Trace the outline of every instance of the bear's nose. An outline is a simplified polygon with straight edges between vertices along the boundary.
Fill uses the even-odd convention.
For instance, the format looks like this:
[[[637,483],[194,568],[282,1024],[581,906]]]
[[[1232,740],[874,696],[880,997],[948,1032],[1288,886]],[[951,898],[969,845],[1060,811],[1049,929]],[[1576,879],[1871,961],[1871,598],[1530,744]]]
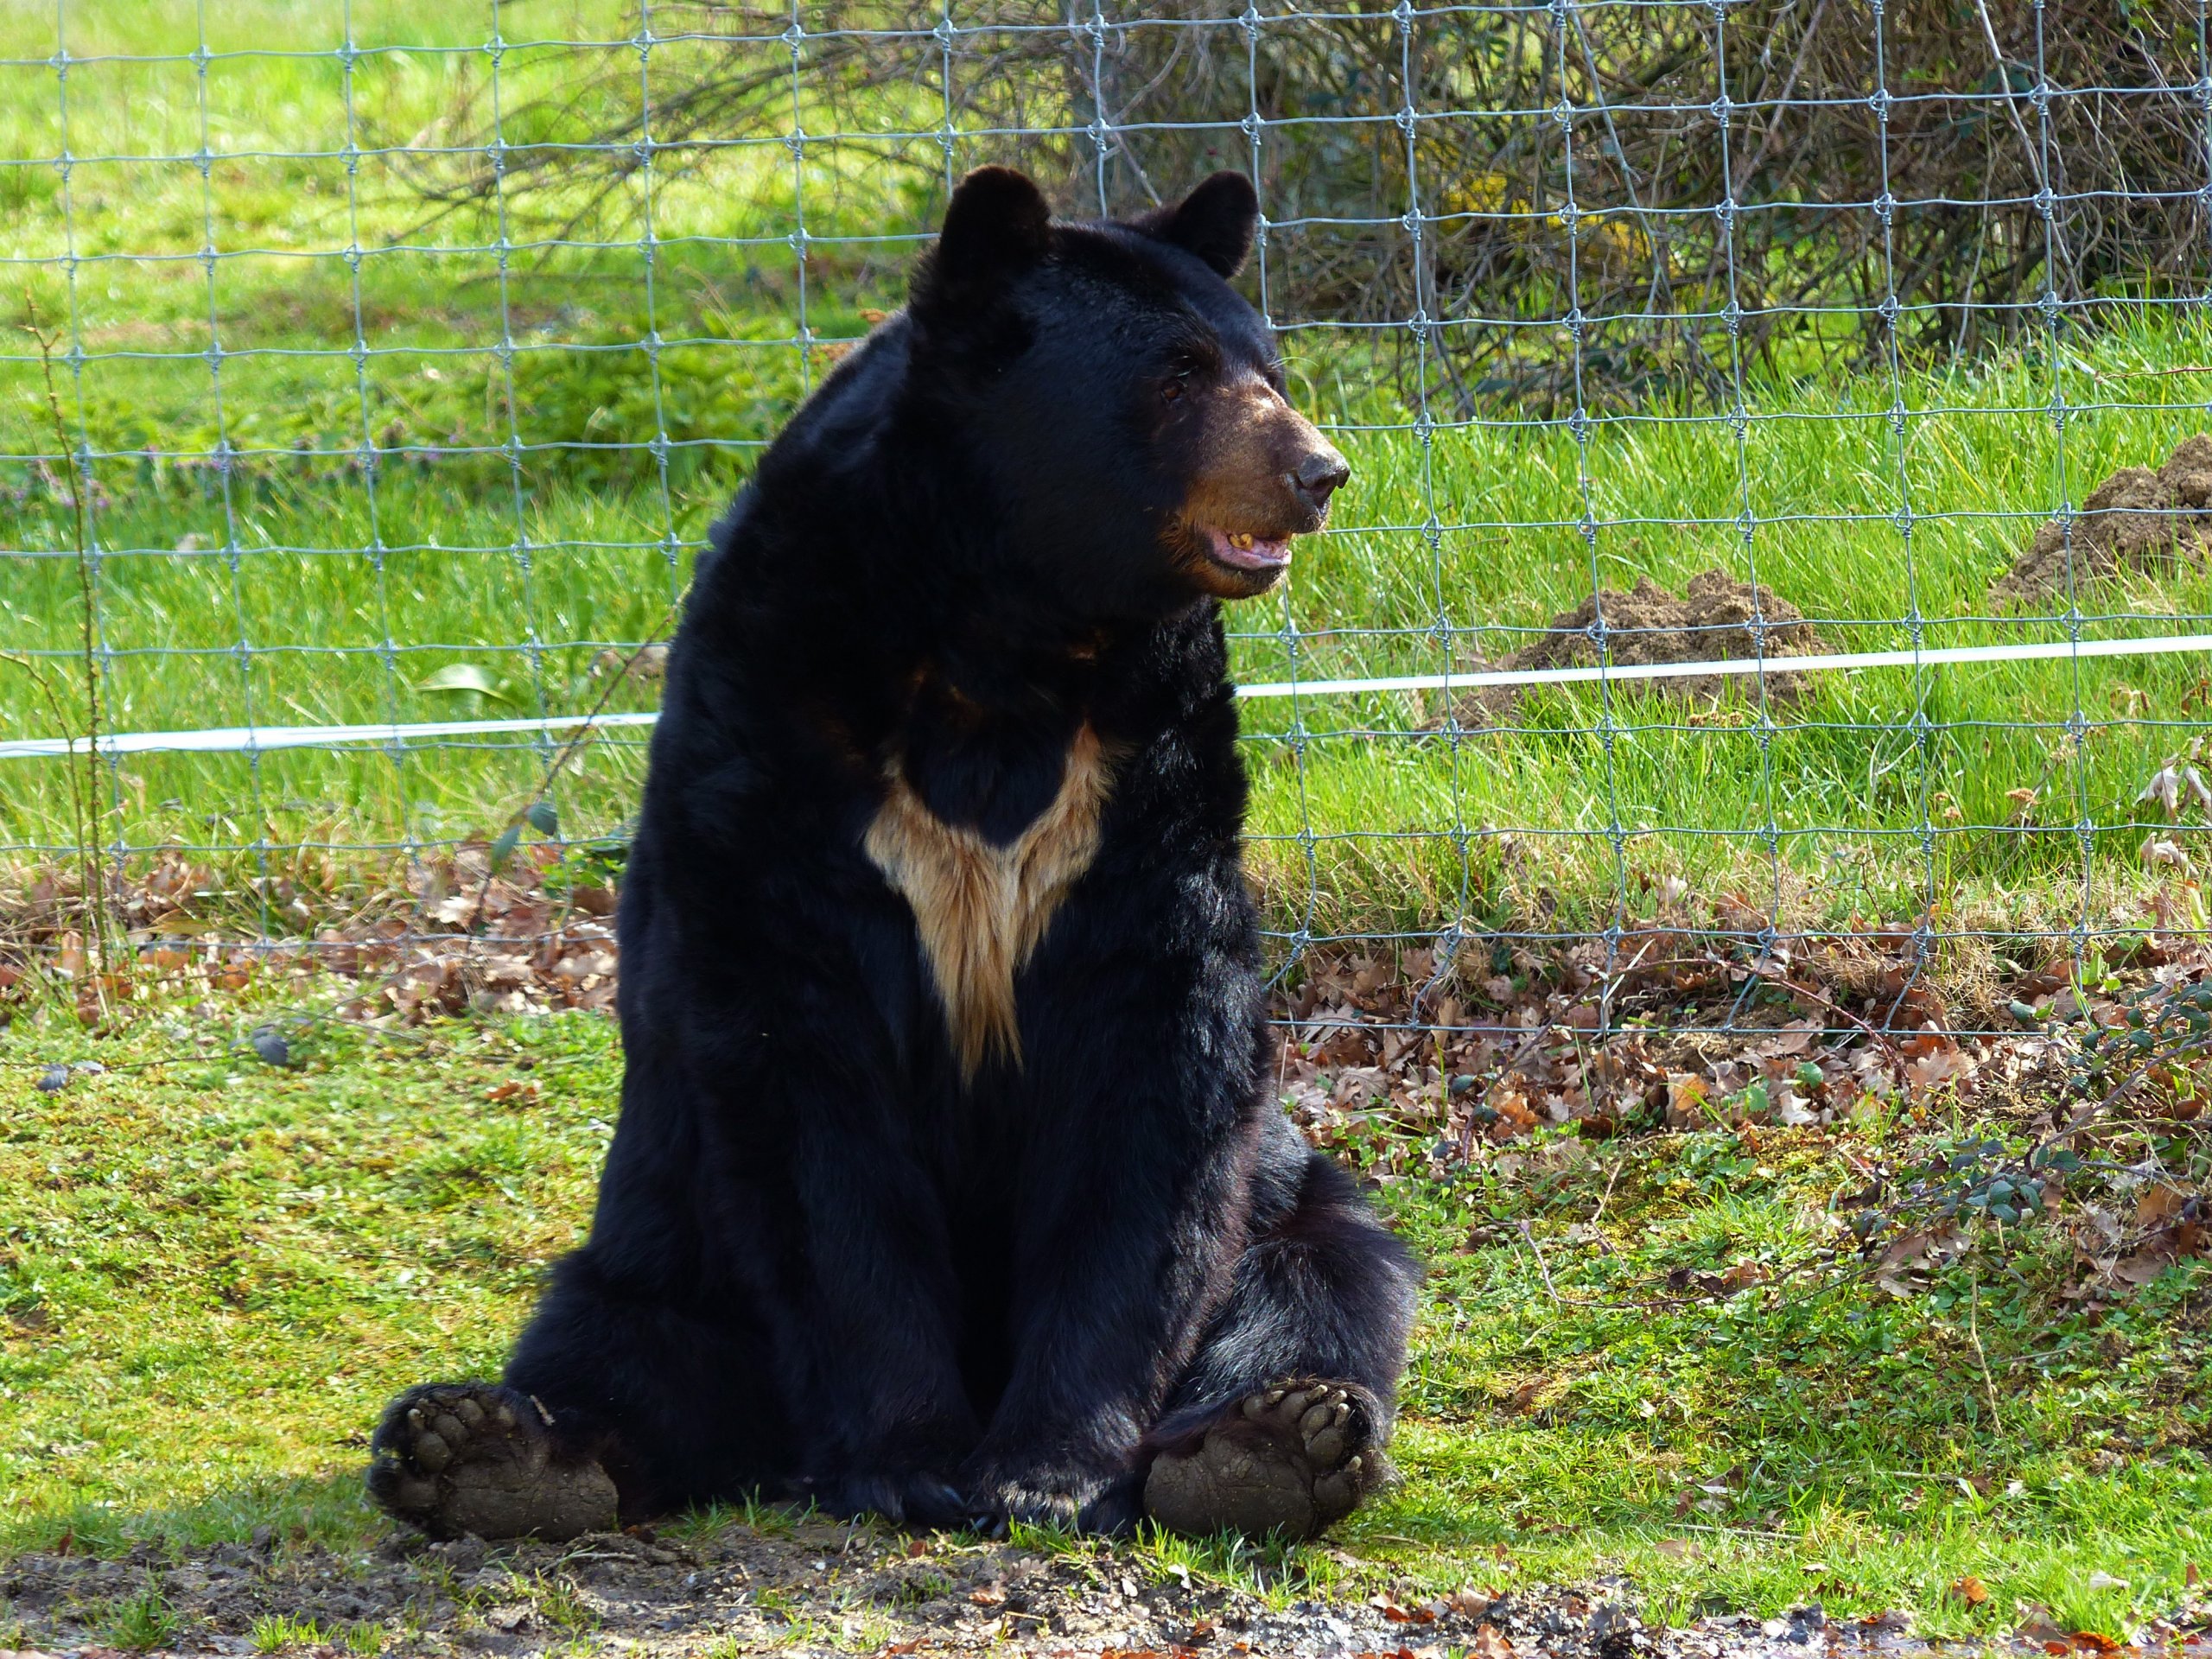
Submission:
[[[1350,480],[1350,467],[1340,454],[1326,447],[1313,451],[1302,459],[1293,474],[1293,480],[1298,493],[1318,511],[1326,509],[1332,493]]]

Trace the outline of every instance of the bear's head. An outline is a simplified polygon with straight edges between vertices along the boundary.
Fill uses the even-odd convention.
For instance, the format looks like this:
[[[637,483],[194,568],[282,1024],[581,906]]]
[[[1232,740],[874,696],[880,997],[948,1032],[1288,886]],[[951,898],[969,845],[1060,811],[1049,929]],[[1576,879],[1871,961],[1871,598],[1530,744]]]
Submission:
[[[1323,526],[1332,493],[1350,476],[1344,457],[1285,400],[1283,372],[1270,330],[1229,283],[1244,263],[1258,223],[1257,198],[1243,176],[1224,171],[1205,181],[1180,202],[1128,222],[1055,223],[1036,185],[1013,169],[987,166],[966,175],[951,197],[938,244],[916,273],[910,310],[912,380],[988,480],[1003,530],[998,556],[1069,607],[1095,616],[1166,612],[1205,594],[1235,600],[1265,592],[1290,565],[1292,538]]]

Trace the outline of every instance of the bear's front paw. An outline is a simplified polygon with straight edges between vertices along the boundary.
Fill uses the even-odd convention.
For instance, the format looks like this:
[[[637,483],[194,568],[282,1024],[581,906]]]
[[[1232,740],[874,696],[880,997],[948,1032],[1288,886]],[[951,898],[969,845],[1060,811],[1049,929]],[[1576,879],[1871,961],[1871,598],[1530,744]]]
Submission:
[[[473,1533],[489,1539],[530,1536],[562,1540],[616,1525],[617,1489],[597,1462],[562,1458],[549,1432],[550,1418],[535,1400],[493,1384],[469,1382],[422,1386],[402,1394],[390,1405],[372,1440],[367,1484],[371,1497],[391,1516],[440,1539]]]
[[[823,1511],[846,1519],[872,1513],[895,1525],[927,1529],[955,1529],[967,1523],[969,1507],[959,1490],[940,1474],[925,1471],[855,1473],[804,1484],[803,1493]]]
[[[1001,1535],[1012,1522],[1061,1530],[1123,1534],[1132,1529],[1141,1512],[1140,1495],[1135,1478],[1118,1471],[1071,1467],[1046,1467],[985,1474],[973,1482],[970,1525],[979,1531]]]

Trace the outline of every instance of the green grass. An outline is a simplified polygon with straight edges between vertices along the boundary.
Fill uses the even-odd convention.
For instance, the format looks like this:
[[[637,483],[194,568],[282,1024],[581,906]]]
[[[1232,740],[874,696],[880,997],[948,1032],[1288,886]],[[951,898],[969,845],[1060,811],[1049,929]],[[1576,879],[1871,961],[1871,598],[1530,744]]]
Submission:
[[[1935,1630],[2009,1630],[2015,1601],[2046,1604],[2066,1623],[2115,1632],[2178,1599],[2187,1564],[2212,1550],[2202,1516],[2212,1493],[2212,1268],[2188,1262],[2101,1313],[2060,1294],[2073,1264],[2056,1232],[1987,1236],[1905,1297],[1855,1278],[1798,1278],[1719,1300],[1646,1306],[1670,1269],[1786,1265],[1834,1237],[1836,1196],[1956,1126],[1886,1110],[1830,1130],[1644,1135],[1593,1145],[1548,1135],[1479,1152],[1448,1179],[1395,1179],[1384,1202],[1432,1266],[1398,1449],[1406,1484],[1338,1540],[1355,1565],[1325,1548],[1290,1553],[1296,1586],[1452,1589],[1630,1573],[1656,1610],[1678,1616],[1709,1604],[1772,1610],[1817,1598],[1840,1613],[1912,1608]],[[302,1033],[297,1070],[260,1067],[239,1046],[255,1016],[245,1009],[104,1043],[27,1018],[0,1037],[0,1191],[10,1192],[0,1262],[0,1550],[54,1544],[111,1550],[151,1532],[188,1543],[276,1534],[355,1544],[381,1529],[358,1495],[363,1437],[386,1396],[410,1382],[494,1369],[550,1258],[580,1239],[615,1103],[620,1057],[611,1024],[581,1015],[390,1038],[322,1024]],[[1157,1539],[1139,1554],[1157,1569],[1244,1574],[1282,1551]],[[111,1068],[35,1097],[23,1062],[91,1054]],[[1970,1573],[1993,1592],[1978,1611],[1948,1599],[1947,1586]],[[535,1102],[485,1096],[518,1076],[538,1085]],[[2126,1590],[2090,1590],[2097,1572],[2128,1581]],[[1489,1242],[1461,1252],[1473,1223]]]
[[[105,1632],[110,1643],[121,1649],[138,1651],[165,1646],[180,1629],[180,1622],[158,1588],[151,1586],[122,1601],[113,1611]]]
[[[275,1654],[294,1648],[308,1648],[322,1645],[327,1637],[319,1625],[311,1620],[302,1620],[283,1615],[267,1615],[256,1620],[251,1632],[251,1643],[257,1653]]]
[[[805,179],[747,149],[670,171],[655,199],[651,310],[635,218],[555,191],[512,206],[516,238],[577,216],[569,245],[497,261],[490,207],[430,213],[392,162],[300,153],[362,146],[484,130],[489,58],[486,16],[363,0],[353,19],[363,55],[346,75],[334,12],[232,0],[207,8],[211,46],[325,55],[217,57],[202,84],[192,63],[124,61],[198,46],[189,10],[71,7],[66,136],[46,13],[0,19],[0,115],[4,154],[75,156],[66,205],[58,169],[10,168],[4,316],[59,332],[60,439],[28,334],[0,362],[0,454],[50,454],[86,442],[110,726],[126,729],[536,715],[589,706],[597,651],[658,627],[685,582],[690,553],[754,450],[872,308],[894,303],[911,245],[839,238],[927,223],[934,175],[876,168],[859,145],[811,147]],[[2202,724],[2202,666],[2177,657],[1832,676],[1796,707],[1707,709],[1580,690],[1528,697],[1513,731],[1448,740],[1419,732],[1444,703],[1421,694],[1248,705],[1257,868],[1276,921],[1315,931],[1596,925],[1643,915],[1669,877],[1808,926],[1862,915],[2044,929],[2143,903],[2135,792]],[[1303,401],[1338,420],[1358,479],[1286,594],[1236,612],[1238,674],[1256,680],[1433,671],[1501,658],[1591,588],[1752,569],[1847,650],[1903,647],[1916,606],[1935,645],[2064,637],[2051,618],[1986,618],[1987,586],[2052,506],[2207,424],[2201,323],[2126,313],[2042,354],[1866,378],[1749,377],[1743,437],[1713,410],[1644,406],[1573,432],[1497,411],[1422,435],[1363,348],[1322,332],[1289,335]],[[104,839],[212,849],[226,882],[266,873],[341,888],[380,880],[379,855],[495,830],[540,776],[550,746],[528,739],[334,753],[130,758],[106,785]],[[65,708],[79,707],[76,531],[54,474],[0,474],[0,547],[54,557],[0,556],[0,651],[29,654]],[[517,47],[501,58],[501,100],[528,137],[576,137],[613,111],[598,90],[557,118],[538,99],[632,48],[613,0],[511,8],[505,38],[619,44]],[[2194,569],[2084,593],[2085,637],[2160,629],[2212,612],[2212,577]],[[70,814],[58,765],[0,761],[0,855],[67,843]],[[559,788],[563,823],[588,835],[619,826],[635,796],[642,750],[610,737]],[[0,662],[0,739],[57,729],[24,664]],[[801,182],[810,235],[804,346],[791,250]],[[424,688],[456,661],[491,675],[490,697]],[[194,459],[222,442],[243,454],[227,477]],[[196,155],[204,126],[211,166],[91,157]],[[613,708],[650,707],[646,686],[618,691]]]

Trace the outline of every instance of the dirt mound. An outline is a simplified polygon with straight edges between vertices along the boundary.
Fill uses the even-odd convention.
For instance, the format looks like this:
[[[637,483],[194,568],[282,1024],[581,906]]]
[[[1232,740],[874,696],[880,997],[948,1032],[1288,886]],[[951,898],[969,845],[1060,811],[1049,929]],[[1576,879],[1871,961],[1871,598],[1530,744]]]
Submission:
[[[2128,466],[2113,472],[2088,496],[2069,530],[2058,518],[2047,521],[2005,575],[1992,585],[1991,601],[1999,607],[2063,596],[2067,590],[2069,555],[2075,582],[2114,575],[2125,569],[2144,570],[2184,560],[2201,560],[2212,539],[2212,435],[2199,434],[2184,440],[2159,469]]]
[[[1767,588],[1735,580],[1717,568],[1694,575],[1680,598],[1644,576],[1629,593],[1608,588],[1551,622],[1547,637],[1508,658],[1505,667],[1519,670],[1596,664],[1600,657],[1589,632],[1602,609],[1611,662],[1618,665],[1804,656],[1825,652],[1827,645],[1801,611]],[[1651,690],[1688,700],[1706,701],[1730,693],[1757,697],[1758,677],[1706,675],[1645,681]],[[1788,699],[1802,694],[1804,677],[1769,673],[1764,678],[1769,694]]]

